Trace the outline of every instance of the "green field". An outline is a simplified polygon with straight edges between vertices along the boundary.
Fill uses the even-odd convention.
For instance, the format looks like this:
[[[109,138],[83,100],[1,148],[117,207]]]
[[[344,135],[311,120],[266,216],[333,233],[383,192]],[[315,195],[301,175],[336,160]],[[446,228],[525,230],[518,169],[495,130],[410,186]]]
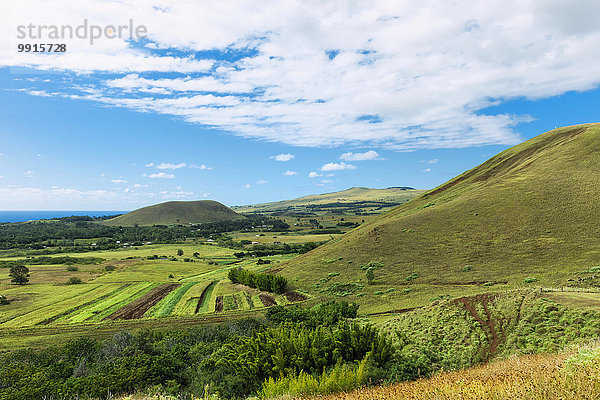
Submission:
[[[30,345],[40,345],[52,343],[57,339],[58,332],[63,332],[66,338],[80,331],[79,326],[86,326],[102,337],[125,327],[163,326],[161,321],[170,320],[164,327],[185,326],[195,322],[200,323],[208,318],[236,318],[249,313],[254,315],[265,308],[259,297],[260,291],[243,286],[231,284],[226,277],[229,268],[241,266],[246,269],[260,271],[290,259],[295,255],[282,255],[262,257],[273,264],[257,265],[254,259],[239,259],[233,256],[235,250],[214,245],[187,243],[183,244],[149,245],[105,251],[65,254],[71,257],[96,257],[105,260],[93,265],[77,264],[77,271],[67,271],[67,265],[55,264],[30,266],[30,282],[22,286],[10,284],[7,267],[0,269],[0,292],[12,301],[0,308],[0,350]],[[152,290],[165,283],[181,284],[145,312],[143,318],[135,321],[112,321],[106,320],[111,314],[147,294]],[[215,305],[217,296],[224,296],[227,306],[215,314]],[[69,277],[80,277],[84,283],[72,285],[64,284]],[[273,295],[278,304],[289,304],[284,296]],[[18,342],[13,342],[14,335],[23,335],[24,339]],[[183,250],[183,256],[177,256],[178,250]],[[147,259],[157,254],[160,259]],[[3,260],[14,260],[20,258],[10,257]],[[115,270],[106,270],[107,265]],[[171,261],[174,256],[178,261]],[[192,261],[184,262],[189,257]]]

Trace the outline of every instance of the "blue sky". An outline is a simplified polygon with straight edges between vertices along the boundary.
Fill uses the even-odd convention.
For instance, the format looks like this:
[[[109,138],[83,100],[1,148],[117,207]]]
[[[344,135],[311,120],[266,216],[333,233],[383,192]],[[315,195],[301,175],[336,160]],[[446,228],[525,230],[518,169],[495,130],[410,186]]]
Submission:
[[[73,210],[131,209],[168,200],[214,199],[229,205],[259,203],[345,189],[354,186],[431,188],[476,165],[504,149],[557,126],[598,121],[600,72],[595,66],[600,50],[600,31],[588,15],[598,15],[598,6],[584,2],[538,1],[516,2],[512,8],[494,0],[481,9],[461,1],[441,7],[436,2],[372,3],[270,3],[234,2],[228,5],[196,5],[177,0],[145,3],[92,1],[73,2],[12,1],[11,15],[5,17],[9,40],[2,44],[0,79],[0,210],[52,209]],[[67,43],[66,54],[17,53],[16,43],[36,43],[32,38],[16,39],[16,27],[23,24],[78,25],[84,20],[102,27],[132,20],[147,27],[148,36],[137,40],[100,38],[92,45],[80,38],[53,40]]]

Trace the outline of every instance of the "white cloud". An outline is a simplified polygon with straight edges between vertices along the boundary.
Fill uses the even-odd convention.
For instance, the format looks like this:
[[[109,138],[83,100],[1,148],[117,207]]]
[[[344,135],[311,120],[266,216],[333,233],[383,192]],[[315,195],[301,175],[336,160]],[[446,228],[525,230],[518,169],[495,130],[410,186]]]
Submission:
[[[2,187],[0,190],[0,196],[3,200],[3,207],[10,209],[16,210],[39,209],[40,204],[43,204],[45,209],[64,209],[66,203],[70,206],[83,209],[91,204],[101,204],[104,208],[107,201],[113,201],[117,197],[116,192],[103,190],[81,190],[70,188],[64,188],[54,187],[49,189],[30,187]]]
[[[435,158],[434,159],[428,160],[421,160],[422,163],[434,164],[438,163],[439,159]]]
[[[157,165],[156,164],[156,168],[160,170],[170,169],[170,170],[183,168],[184,167],[188,164],[184,163],[180,163],[178,164],[170,163],[164,163],[164,162]]]
[[[248,189],[252,186],[249,184],[247,184],[243,186],[243,188]]]
[[[143,184],[139,184],[137,183],[133,185],[133,188],[144,188],[149,187],[149,185]]]
[[[262,179],[258,181],[255,183],[261,185],[268,183],[266,180]]]
[[[126,180],[118,179],[114,179],[109,182],[116,183],[125,183],[129,182]]]
[[[317,174],[319,173],[312,171],[314,172],[311,172],[307,175],[311,178],[321,177],[323,175],[321,174]]]
[[[0,179],[3,179],[4,177],[5,176],[0,176]]]
[[[170,179],[175,178],[175,175],[173,174],[169,174],[162,172],[158,173],[148,175],[149,178],[155,178]]]
[[[336,163],[331,162],[324,165],[319,169],[322,171],[333,171],[346,170],[350,170],[357,169],[357,167],[351,164],[348,164],[344,162]]]
[[[1,23],[14,33],[15,26],[33,21],[39,24],[77,24],[85,15],[91,22],[119,24],[131,19],[148,25],[149,42],[144,47],[131,45],[125,40],[101,39],[91,47],[85,40],[66,40],[69,52],[59,55],[16,53],[10,41],[0,42],[0,65],[77,73],[54,92],[42,91],[27,80],[19,81],[28,94],[93,101],[100,104],[168,115],[240,136],[301,146],[360,145],[397,150],[517,143],[520,139],[513,127],[520,121],[531,120],[527,115],[498,114],[484,109],[516,98],[537,99],[596,88],[600,83],[600,70],[595,65],[600,56],[599,2],[580,0],[491,0],[475,5],[470,0],[434,1],[313,2],[306,7],[287,2],[276,3],[251,1],[209,2],[163,0],[158,8],[156,2],[90,2],[21,0],[0,16]],[[193,53],[208,50],[234,55],[242,49],[241,56],[235,62],[222,57],[204,59]],[[160,77],[141,72],[169,72]],[[94,71],[115,73],[111,77]]]
[[[289,153],[284,153],[273,156],[268,157],[271,159],[275,159],[276,161],[285,162],[289,161],[295,158],[295,156]]]
[[[282,175],[288,176],[292,176],[297,175],[297,172],[296,171],[288,170]]]
[[[152,167],[156,164],[152,163],[149,163],[144,166],[148,167]]]
[[[39,152],[38,154],[37,152],[36,157],[41,157],[42,156]]]
[[[193,164],[192,163],[189,167],[189,168],[205,170],[212,170],[213,168],[208,166],[204,164],[199,165]]]
[[[340,157],[341,160],[350,161],[358,161],[375,160],[379,160],[380,156],[377,152],[373,150],[369,150],[369,151],[362,153],[355,153],[349,152],[343,153]]]
[[[32,178],[34,176],[34,172],[30,170],[24,173],[24,177],[28,178]]]
[[[431,168],[425,168],[427,169],[424,169],[421,171],[427,173],[431,171]]]

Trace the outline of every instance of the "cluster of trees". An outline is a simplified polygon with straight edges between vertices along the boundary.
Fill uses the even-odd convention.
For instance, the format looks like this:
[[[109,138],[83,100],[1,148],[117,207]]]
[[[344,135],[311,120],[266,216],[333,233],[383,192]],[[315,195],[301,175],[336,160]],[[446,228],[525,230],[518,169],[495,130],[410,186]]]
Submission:
[[[80,257],[60,256],[56,257],[42,256],[37,257],[32,257],[24,259],[12,260],[0,260],[0,268],[3,268],[26,264],[27,265],[45,265],[64,264],[68,265],[77,264],[85,265],[98,264],[104,261],[104,259],[97,257]]]
[[[399,358],[390,338],[374,327],[347,323],[344,315],[355,315],[356,309],[352,305],[331,303],[303,311],[297,309],[285,317],[281,312],[270,313],[279,317],[265,324],[250,318],[217,325],[199,326],[185,330],[155,332],[146,330],[133,334],[122,332],[109,339],[101,341],[83,338],[70,342],[63,346],[40,350],[24,350],[0,355],[0,400],[15,400],[45,398],[106,398],[116,395],[148,390],[187,398],[192,395],[203,398],[206,389],[225,399],[245,398],[259,392],[266,381],[302,373],[318,375],[344,365],[353,368],[367,358],[366,381],[376,382],[381,379],[405,379],[418,377],[420,365],[415,360]]]
[[[342,302],[331,301],[326,303],[320,304],[311,308],[304,308],[298,305],[290,307],[284,307],[280,305],[273,306],[268,308],[266,314],[266,318],[270,321],[277,324],[287,322],[292,322],[296,324],[315,328],[319,326],[332,326],[344,320],[348,319],[357,318],[359,305]]]
[[[280,294],[285,292],[287,288],[287,279],[281,276],[277,275],[253,272],[240,268],[233,268],[229,270],[228,277],[233,283],[240,283],[247,286],[261,290]]]
[[[96,223],[89,217],[66,217],[56,220],[14,224],[8,223],[0,225],[0,249],[30,248],[35,249],[42,249],[50,247],[80,247],[87,251],[94,250],[103,250],[118,247],[117,241],[141,244],[146,241],[151,241],[155,243],[177,243],[193,237],[207,237],[214,234],[239,230],[250,230],[256,227],[267,227],[260,229],[281,231],[289,229],[289,225],[282,220],[260,215],[252,215],[245,219],[193,225],[182,225],[166,226],[162,225],[146,226],[122,227],[107,226]],[[94,239],[96,246],[76,244],[75,239]]]
[[[257,244],[252,246],[251,250],[238,252],[234,253],[235,256],[239,258],[248,257],[261,257],[284,254],[291,254],[295,253],[302,254],[314,249],[326,242],[309,242],[301,244],[297,243],[289,244],[285,243],[281,244]]]

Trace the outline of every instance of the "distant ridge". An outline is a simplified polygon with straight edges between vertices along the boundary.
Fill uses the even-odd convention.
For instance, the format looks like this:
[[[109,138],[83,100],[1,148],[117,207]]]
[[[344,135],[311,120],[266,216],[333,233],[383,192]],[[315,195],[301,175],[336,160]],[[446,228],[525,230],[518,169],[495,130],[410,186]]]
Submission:
[[[315,195],[310,195],[291,200],[287,200],[253,205],[233,207],[237,212],[266,212],[284,209],[294,207],[298,207],[331,203],[377,202],[401,204],[409,200],[422,194],[426,190],[418,190],[408,187],[394,187],[383,189],[375,189],[364,187],[353,187],[346,190]]]
[[[109,220],[105,221],[104,224],[113,226],[156,225],[187,224],[193,224],[219,222],[229,220],[241,219],[245,218],[219,202],[210,200],[202,200],[198,201],[172,201],[141,208]]]

